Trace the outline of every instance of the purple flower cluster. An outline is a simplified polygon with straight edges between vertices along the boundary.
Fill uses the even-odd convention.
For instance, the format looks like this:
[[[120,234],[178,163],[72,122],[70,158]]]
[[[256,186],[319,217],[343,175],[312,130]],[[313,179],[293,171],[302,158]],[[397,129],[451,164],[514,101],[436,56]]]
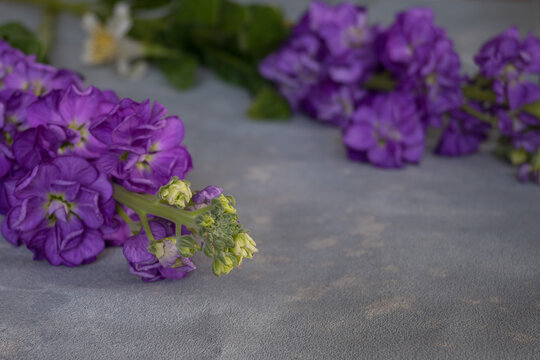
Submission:
[[[475,57],[475,61],[480,69],[480,74],[490,81],[491,90],[496,94],[496,103],[491,106],[489,111],[496,114],[498,128],[503,137],[502,142],[510,144],[509,157],[514,159],[514,163],[521,165],[518,176],[521,181],[533,181],[538,182],[538,175],[540,171],[540,87],[538,83],[538,75],[540,75],[540,40],[529,33],[522,41],[517,27],[513,27],[486,42]]]
[[[346,3],[334,7],[319,1],[315,1],[293,30],[290,38],[280,50],[264,59],[260,65],[260,72],[266,78],[275,82],[292,107],[307,112],[322,122],[344,126],[349,122],[357,104],[367,94],[358,85],[368,79],[377,67],[376,44],[378,29],[367,24],[367,14],[365,8]]]
[[[127,241],[125,252],[131,267],[137,269],[137,274],[153,273],[142,277],[148,280],[171,277],[181,278],[195,267],[189,259],[182,259],[185,266],[172,269],[158,268],[152,262],[158,260],[141,244],[148,240],[145,235],[130,236],[131,230],[116,212],[116,203],[113,197],[113,184],[117,183],[134,192],[153,194],[173,176],[183,178],[192,167],[190,154],[181,143],[184,135],[183,123],[177,116],[166,116],[167,110],[160,104],[147,101],[139,103],[129,99],[120,100],[112,91],[103,91],[94,87],[85,88],[79,76],[67,70],[60,70],[36,62],[34,57],[27,56],[0,40],[0,213],[6,216],[2,224],[2,235],[15,246],[23,244],[33,252],[36,260],[45,259],[53,265],[75,266],[92,262],[106,245],[121,245]],[[157,236],[169,234],[163,221],[155,230]]]
[[[452,43],[443,30],[435,25],[431,10],[423,8],[414,8],[398,14],[394,23],[388,29],[367,25],[367,14],[365,8],[348,3],[332,6],[316,0],[293,29],[290,39],[277,51],[262,61],[259,68],[261,75],[275,83],[294,109],[303,111],[322,122],[343,127],[344,141],[351,159],[369,162],[377,166],[388,168],[402,167],[405,163],[417,163],[421,158],[424,147],[424,134],[428,125],[441,126],[444,114],[459,108],[463,100],[461,88],[460,62]],[[462,132],[445,132],[441,142],[448,142],[447,136],[455,138],[460,136]],[[385,78],[391,83],[386,85],[380,82]],[[444,153],[447,147],[440,145],[440,152]],[[382,110],[386,106],[393,110]]]

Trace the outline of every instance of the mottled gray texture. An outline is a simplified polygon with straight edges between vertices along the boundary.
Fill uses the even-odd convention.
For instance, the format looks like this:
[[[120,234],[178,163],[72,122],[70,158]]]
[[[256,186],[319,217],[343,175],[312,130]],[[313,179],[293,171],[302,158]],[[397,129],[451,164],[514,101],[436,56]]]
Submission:
[[[353,359],[540,359],[540,242],[540,187],[516,183],[513,169],[491,156],[488,149],[464,159],[447,159],[426,155],[421,165],[401,171],[386,171],[346,161],[338,132],[297,117],[290,123],[253,123],[243,115],[250,99],[244,91],[224,84],[207,73],[201,73],[199,87],[184,94],[171,89],[160,74],[152,71],[141,83],[120,79],[111,68],[89,69],[78,62],[83,35],[75,19],[65,16],[60,18],[58,42],[51,58],[54,64],[80,70],[93,85],[114,89],[122,96],[157,99],[186,122],[187,142],[196,163],[190,178],[195,185],[219,184],[237,197],[239,212],[244,224],[251,229],[261,251],[253,261],[247,261],[243,269],[217,280],[211,275],[209,259],[197,256],[198,270],[185,280],[146,284],[130,274],[120,249],[107,249],[94,264],[73,269],[53,267],[44,262],[33,262],[30,251],[0,242],[0,359],[139,359],[162,358],[189,359]],[[470,57],[482,40],[515,22],[525,29],[532,29],[538,5],[526,1],[513,3],[442,1],[433,3],[439,22],[448,28],[462,54]],[[31,8],[0,4],[0,20],[17,19],[35,27],[39,13]],[[388,20],[406,3],[372,2],[372,20]],[[282,1],[291,17],[295,17],[308,1]]]

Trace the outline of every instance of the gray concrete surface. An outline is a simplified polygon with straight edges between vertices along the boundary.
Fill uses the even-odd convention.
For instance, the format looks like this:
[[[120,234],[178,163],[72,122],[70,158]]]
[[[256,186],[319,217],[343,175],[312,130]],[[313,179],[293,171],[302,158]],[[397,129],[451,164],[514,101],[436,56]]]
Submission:
[[[57,44],[51,57],[53,64],[81,71],[92,85],[116,90],[121,97],[157,99],[186,122],[186,142],[193,156],[195,169],[189,177],[196,187],[217,183],[236,196],[243,225],[251,229],[261,251],[253,261],[247,261],[244,267],[219,280],[211,275],[210,261],[202,255],[195,258],[199,269],[185,280],[146,284],[130,274],[120,248],[107,249],[94,264],[73,269],[53,267],[44,262],[33,262],[31,252],[0,241],[0,358],[11,359],[484,359],[540,359],[540,187],[517,184],[513,169],[491,156],[489,143],[479,154],[460,159],[444,159],[427,153],[421,165],[401,171],[386,171],[347,161],[338,130],[320,126],[298,115],[291,123],[261,123],[249,121],[243,114],[250,101],[246,92],[223,83],[202,71],[198,88],[187,92],[173,91],[159,73],[152,71],[140,83],[122,79],[110,68],[86,68],[79,63],[83,34],[76,19],[64,15],[59,19]],[[537,2],[501,2],[421,1],[433,6],[439,23],[447,27],[466,63],[483,40],[514,23],[526,30],[538,28]],[[0,3],[0,21],[17,19],[35,28],[40,14],[33,8]],[[371,20],[388,22],[396,11],[414,2],[371,1]],[[291,18],[297,16],[308,1],[281,1]]]

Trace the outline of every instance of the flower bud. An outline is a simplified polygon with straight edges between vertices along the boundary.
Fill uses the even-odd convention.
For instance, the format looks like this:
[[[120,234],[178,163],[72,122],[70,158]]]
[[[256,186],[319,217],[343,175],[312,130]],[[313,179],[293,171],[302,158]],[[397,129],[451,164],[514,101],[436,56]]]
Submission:
[[[185,180],[179,180],[178,177],[173,177],[166,186],[162,186],[159,190],[158,195],[159,199],[167,202],[168,204],[176,206],[180,208],[184,208],[189,201],[191,200],[192,194],[190,187],[190,182]]]
[[[242,258],[246,258],[251,259],[253,256],[253,254],[259,251],[256,247],[256,243],[250,236],[247,232],[241,232],[234,237],[235,245],[233,249],[232,248],[232,253],[238,258],[240,262]]]
[[[226,196],[222,194],[220,196],[216,198],[221,204],[226,214],[227,213],[232,214],[236,214],[236,209],[233,207],[235,202],[234,198],[230,196]]]
[[[164,267],[173,267],[175,264],[179,256],[178,251],[176,244],[176,238],[172,237],[168,237],[155,241],[151,242],[148,248],[149,251],[156,256],[160,263]]]
[[[215,276],[219,276],[218,277],[222,275],[227,274],[234,268],[235,264],[231,257],[222,252],[222,253],[217,256],[214,260],[212,267],[213,272]]]
[[[180,256],[185,257],[190,257],[194,256],[195,252],[200,250],[201,248],[199,244],[190,236],[185,235],[187,236],[183,236],[177,241],[176,246],[180,254]]]

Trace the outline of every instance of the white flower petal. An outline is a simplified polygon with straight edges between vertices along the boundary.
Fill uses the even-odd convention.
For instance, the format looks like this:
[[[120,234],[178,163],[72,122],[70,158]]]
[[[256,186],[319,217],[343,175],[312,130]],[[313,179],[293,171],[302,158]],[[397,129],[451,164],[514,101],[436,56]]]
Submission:
[[[113,17],[107,22],[107,31],[118,39],[123,38],[127,34],[130,29],[132,25],[132,20],[130,16],[130,9],[128,4],[124,3],[118,3],[115,5]]]
[[[119,74],[126,77],[129,76],[130,70],[131,69],[128,58],[123,57],[119,57],[116,62],[116,67]]]
[[[89,34],[92,34],[95,30],[100,24],[100,23],[95,14],[91,13],[85,13],[81,21],[83,29]]]

